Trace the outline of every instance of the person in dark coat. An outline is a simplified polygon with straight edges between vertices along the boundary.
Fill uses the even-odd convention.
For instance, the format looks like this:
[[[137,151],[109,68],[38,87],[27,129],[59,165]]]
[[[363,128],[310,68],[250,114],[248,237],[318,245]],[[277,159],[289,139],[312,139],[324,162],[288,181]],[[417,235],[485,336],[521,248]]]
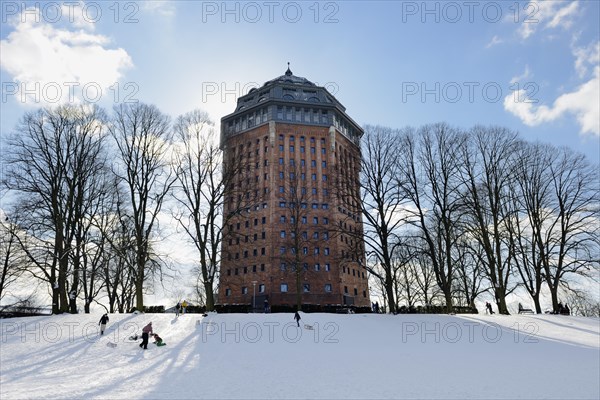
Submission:
[[[178,317],[180,313],[181,304],[178,302],[175,307],[176,313],[176,317]]]
[[[147,349],[148,342],[149,338],[149,334],[153,334],[152,323],[153,322],[149,322],[142,330],[142,343],[138,346],[144,349]]]
[[[106,325],[109,321],[109,318],[107,314],[105,313],[101,318],[99,322],[100,327],[100,331],[101,335],[103,335]]]
[[[488,314],[494,314],[494,311],[493,311],[491,303],[487,302],[486,303],[486,311],[490,313]]]
[[[299,326],[300,328],[299,322],[301,319],[300,315],[299,315],[298,311],[296,311],[294,317],[295,321],[296,320],[298,328]]]
[[[269,304],[268,299],[265,299],[264,302],[264,313],[268,313],[269,311]]]

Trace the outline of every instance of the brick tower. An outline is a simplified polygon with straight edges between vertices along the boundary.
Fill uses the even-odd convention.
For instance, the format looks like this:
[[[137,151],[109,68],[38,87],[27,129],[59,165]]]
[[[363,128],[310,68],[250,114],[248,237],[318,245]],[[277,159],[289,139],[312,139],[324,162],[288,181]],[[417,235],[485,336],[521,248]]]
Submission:
[[[363,134],[362,128],[346,114],[344,106],[324,88],[292,73],[289,66],[285,74],[264,84],[238,99],[236,110],[221,119],[221,147],[224,152],[225,171],[233,176],[225,191],[224,215],[230,216],[224,230],[218,304],[244,304],[262,308],[266,298],[270,305],[295,305],[300,300],[302,304],[370,306],[367,274],[361,266],[364,262],[363,228],[359,205],[360,139]]]

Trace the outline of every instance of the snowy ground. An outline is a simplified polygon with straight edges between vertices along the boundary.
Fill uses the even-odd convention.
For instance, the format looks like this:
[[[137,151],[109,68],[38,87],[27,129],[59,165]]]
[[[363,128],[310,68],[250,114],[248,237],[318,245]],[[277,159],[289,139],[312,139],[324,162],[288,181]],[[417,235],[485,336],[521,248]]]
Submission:
[[[561,316],[462,316],[301,314],[303,330],[296,327],[291,314],[183,316],[177,319],[169,314],[119,315],[110,315],[109,329],[102,338],[97,335],[99,316],[71,315],[0,320],[0,399],[44,398],[76,399],[91,398],[129,399],[298,399],[302,398],[343,399],[387,398],[392,399],[434,398],[447,399],[600,399],[600,320]],[[127,339],[149,321],[168,344],[164,348],[151,345],[146,352]],[[108,342],[118,343],[115,348],[107,346]],[[312,325],[313,330],[304,329],[304,324]]]

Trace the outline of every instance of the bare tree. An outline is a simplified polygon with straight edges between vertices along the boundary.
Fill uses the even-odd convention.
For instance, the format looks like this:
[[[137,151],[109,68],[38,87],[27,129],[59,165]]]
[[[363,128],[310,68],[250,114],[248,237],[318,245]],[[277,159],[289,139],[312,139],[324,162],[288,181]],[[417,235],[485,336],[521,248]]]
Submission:
[[[149,273],[156,272],[157,263],[151,259],[151,241],[157,228],[159,213],[175,179],[172,172],[170,154],[170,147],[172,135],[168,116],[161,113],[155,106],[137,103],[119,105],[114,108],[114,116],[109,127],[117,148],[120,164],[113,171],[128,193],[134,229],[136,260],[134,273],[136,308],[143,311],[144,284]]]
[[[72,269],[73,252],[77,250],[75,235],[85,222],[85,207],[95,201],[89,182],[93,180],[102,164],[103,129],[105,118],[103,111],[95,106],[75,106],[70,105],[49,109],[44,109],[25,114],[14,136],[10,138],[8,144],[9,152],[7,173],[3,182],[6,188],[16,194],[21,215],[28,220],[26,229],[28,235],[36,237],[39,243],[52,243],[50,263],[46,254],[41,259],[32,251],[28,253],[32,262],[41,269],[42,274],[34,276],[42,277],[51,285],[54,313],[76,310],[76,294],[79,281],[79,268],[77,264]],[[68,280],[70,272],[73,276],[70,285]],[[68,290],[74,294],[69,300]]]
[[[463,203],[466,213],[465,228],[477,244],[478,253],[481,257],[480,261],[484,266],[484,271],[491,284],[500,314],[509,314],[505,297],[516,288],[510,281],[512,273],[513,250],[507,237],[510,231],[505,229],[507,220],[513,217],[506,206],[511,195],[509,189],[514,176],[514,155],[518,147],[517,134],[504,128],[475,126],[470,132],[469,141],[464,143],[462,158],[464,168],[461,168],[463,183],[467,195]]]
[[[19,224],[19,219],[18,214],[13,214],[9,217],[3,213],[0,213],[0,258],[2,263],[0,267],[0,303],[10,293],[9,290],[23,274],[24,270],[26,270],[29,264],[27,256],[21,247],[19,242],[18,235],[22,233]]]
[[[598,218],[600,214],[599,199],[599,183],[597,177],[597,168],[593,167],[586,159],[584,155],[576,153],[567,148],[560,148],[550,165],[549,170],[553,197],[551,213],[544,227],[544,236],[538,238],[537,244],[539,249],[546,282],[550,290],[554,310],[557,311],[559,301],[558,294],[561,286],[570,287],[569,279],[572,275],[588,278],[597,273],[600,265],[598,249],[600,244]]]
[[[228,225],[230,220],[240,209],[240,204],[223,217],[225,188],[232,185],[235,174],[240,172],[240,164],[230,164],[227,168],[223,168],[223,157],[213,128],[214,124],[206,113],[200,110],[195,110],[177,118],[174,130],[179,149],[176,153],[176,171],[177,183],[173,194],[178,207],[174,213],[174,217],[196,248],[199,256],[198,279],[203,288],[196,292],[201,293],[208,311],[214,310],[215,300],[215,283],[221,259],[221,245],[224,233],[222,229]]]
[[[537,314],[541,313],[540,295],[544,281],[544,273],[542,265],[542,259],[538,244],[543,235],[544,227],[549,216],[551,196],[550,183],[547,172],[551,163],[552,153],[551,148],[546,145],[521,143],[516,152],[516,161],[513,167],[514,181],[509,185],[511,194],[507,201],[507,206],[512,209],[512,217],[506,219],[506,226],[509,231],[509,238],[515,265],[523,285],[532,298]]]
[[[337,195],[343,198],[350,197],[352,203],[357,205],[363,216],[363,231],[343,232],[353,239],[355,253],[361,254],[366,246],[368,262],[364,265],[368,271],[382,281],[389,311],[395,314],[397,306],[396,285],[396,270],[402,266],[397,264],[403,243],[401,239],[401,229],[404,223],[404,210],[407,200],[398,182],[400,175],[398,171],[400,154],[398,146],[400,136],[399,131],[379,126],[366,126],[363,138],[360,184],[360,193],[352,190],[356,186],[352,176],[347,177],[336,185]]]
[[[441,123],[422,127],[416,134],[411,130],[407,130],[399,149],[403,151],[400,172],[397,179],[397,185],[403,189],[403,193],[413,203],[406,209],[409,214],[408,222],[419,230],[425,244],[424,248],[434,271],[437,283],[444,294],[447,309],[451,313],[453,305],[452,295],[455,264],[453,258],[453,252],[458,236],[457,228],[462,214],[461,208],[462,196],[460,189],[459,169],[462,163],[460,150],[465,139],[464,135],[446,124]]]

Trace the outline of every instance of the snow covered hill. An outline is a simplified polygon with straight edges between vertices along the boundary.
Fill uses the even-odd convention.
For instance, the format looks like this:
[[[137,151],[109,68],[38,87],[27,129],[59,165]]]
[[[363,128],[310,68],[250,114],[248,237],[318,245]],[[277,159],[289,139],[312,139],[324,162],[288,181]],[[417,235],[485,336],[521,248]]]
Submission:
[[[0,398],[5,399],[41,398],[182,399],[291,399],[310,398],[331,399],[406,398],[475,399],[600,399],[600,320],[550,315],[538,316],[352,315],[302,314],[300,330],[289,314],[275,314],[187,315],[176,318],[171,314],[123,315],[114,314],[103,337],[98,336],[98,315],[67,315],[0,320]],[[150,321],[168,345],[161,348],[151,344],[145,352],[127,338]]]

